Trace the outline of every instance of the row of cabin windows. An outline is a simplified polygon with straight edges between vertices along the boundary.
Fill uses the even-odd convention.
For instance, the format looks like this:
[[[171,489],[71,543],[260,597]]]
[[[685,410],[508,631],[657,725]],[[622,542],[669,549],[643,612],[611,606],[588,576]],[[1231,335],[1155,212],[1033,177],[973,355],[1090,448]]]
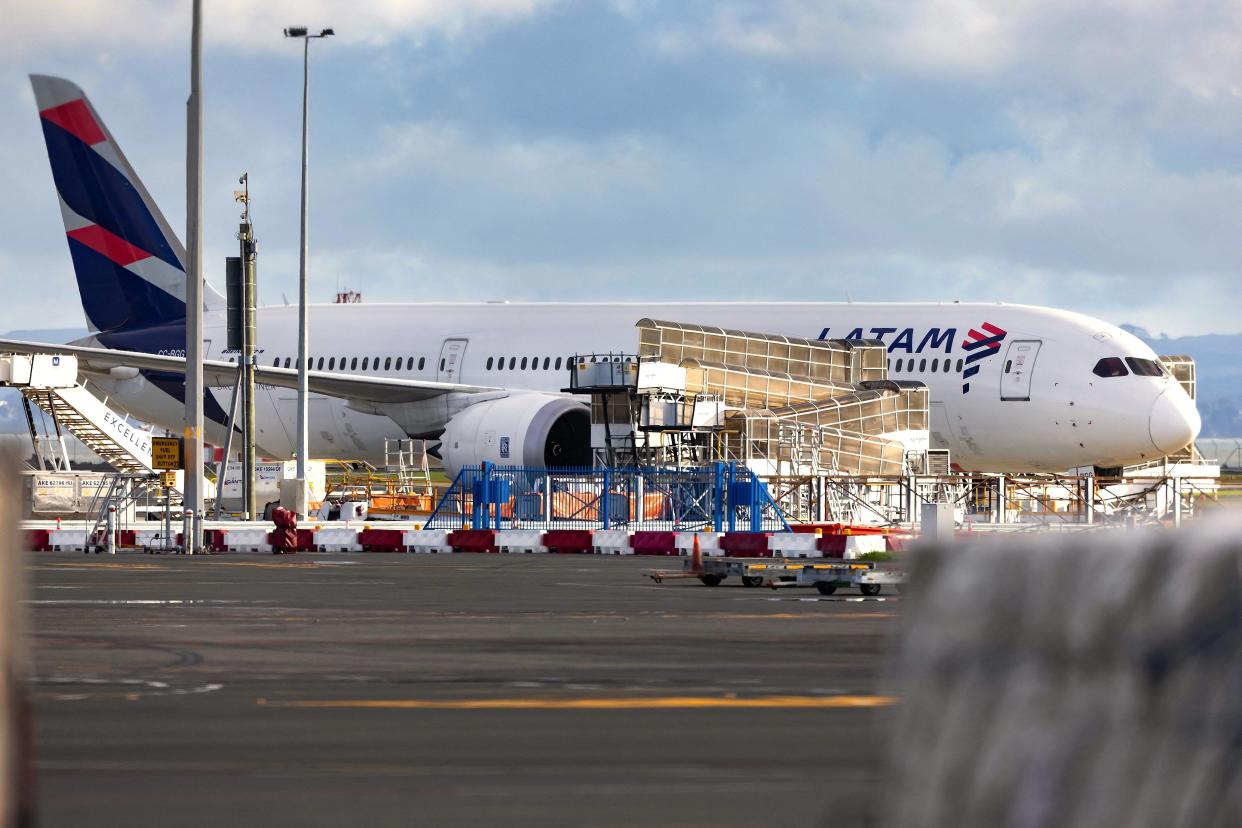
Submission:
[[[507,370],[540,370],[540,356],[531,358],[525,357],[507,357]],[[559,356],[554,358],[545,356],[542,360],[542,370],[561,370],[563,358]],[[506,370],[506,357],[489,357],[486,361],[486,370]],[[566,366],[571,365],[572,357],[563,360]]]
[[[540,370],[541,357],[507,357],[500,357],[488,357],[485,370],[530,370]],[[415,357],[382,358],[376,356],[373,360],[373,370],[425,370],[426,357],[418,357],[415,368]],[[917,366],[918,373],[928,373],[928,359],[898,358],[895,362],[888,360],[891,373],[915,372]],[[340,357],[339,370],[372,370],[372,358]],[[338,370],[338,358],[311,357],[310,363],[312,370]],[[544,356],[542,360],[542,370],[561,370],[562,364],[569,366],[574,358],[550,357]],[[953,361],[949,358],[932,358],[930,362],[930,372],[935,373],[940,371],[947,373],[953,370]],[[300,367],[300,361],[284,356],[283,368]],[[282,367],[282,357],[274,357],[272,367]],[[958,358],[956,369],[959,373],[963,370],[963,360]],[[440,370],[444,370],[444,359],[440,360]]]
[[[932,373],[941,372],[948,373],[953,370],[953,360],[949,358],[934,358],[930,360],[930,372],[929,368],[929,360],[925,358],[919,359],[912,358],[908,359],[900,358],[893,362],[890,358],[889,367],[891,373],[915,372],[917,362],[917,373]],[[964,365],[964,360],[958,358],[956,366],[957,372],[962,372]]]
[[[339,357],[339,370],[381,370],[385,371],[396,370],[424,370],[426,357],[419,357],[415,366],[415,358],[411,357],[394,357],[384,357],[381,366],[381,357],[370,358],[346,357]],[[311,370],[338,370],[338,358],[311,357],[307,362]],[[272,367],[300,368],[300,360],[289,357],[283,357],[283,367],[281,357],[274,357]],[[441,369],[443,369],[443,360],[441,360]]]
[[[340,357],[339,362],[339,370],[372,370],[424,370],[426,362],[425,357],[419,357],[415,368],[415,357],[398,357],[394,360],[391,356],[383,358],[381,368],[381,358],[357,357]],[[540,370],[540,358],[516,357],[508,357],[508,370]],[[338,370],[338,358],[313,357],[308,361],[312,370]],[[563,364],[568,367],[571,363],[572,358],[564,358],[559,356],[554,359],[550,357],[542,357],[542,370],[561,370]],[[296,368],[300,366],[300,361],[290,357],[280,357],[274,357],[272,367]],[[506,357],[489,357],[486,362],[486,370],[506,370]],[[444,370],[445,360],[441,359],[439,369]],[[236,358],[230,357],[230,363]]]
[[[485,370],[531,370],[540,370],[540,357],[508,357],[506,367],[506,357],[488,357]],[[426,357],[418,357],[415,368],[415,357],[388,357],[382,358],[374,357],[373,370],[425,370]],[[899,358],[894,362],[889,360],[889,369],[891,373],[916,372],[923,373],[928,373],[929,359]],[[372,357],[340,357],[339,370],[372,370]],[[338,358],[311,357],[310,364],[313,370],[338,370]],[[930,362],[930,373],[942,372],[947,373],[953,370],[953,359],[932,358]],[[559,356],[554,358],[544,356],[542,360],[542,370],[562,370],[563,358]],[[300,362],[290,357],[283,357],[283,368],[300,367]],[[274,357],[272,367],[282,367],[282,357]],[[956,370],[960,373],[963,369],[963,359],[957,359]],[[565,365],[571,364],[572,357],[564,360]],[[444,359],[440,364],[440,370],[444,370]],[[1126,373],[1123,366],[1120,373]]]

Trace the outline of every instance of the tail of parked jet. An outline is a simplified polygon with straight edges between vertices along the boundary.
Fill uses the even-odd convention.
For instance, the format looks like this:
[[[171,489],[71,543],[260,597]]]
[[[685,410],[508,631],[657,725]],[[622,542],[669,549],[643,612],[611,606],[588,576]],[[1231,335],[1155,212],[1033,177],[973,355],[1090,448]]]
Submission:
[[[92,331],[110,332],[174,323],[185,320],[186,277],[184,248],[82,90],[65,79],[32,74],[32,82],[84,311]],[[204,288],[206,310],[223,308],[223,299],[208,286]]]

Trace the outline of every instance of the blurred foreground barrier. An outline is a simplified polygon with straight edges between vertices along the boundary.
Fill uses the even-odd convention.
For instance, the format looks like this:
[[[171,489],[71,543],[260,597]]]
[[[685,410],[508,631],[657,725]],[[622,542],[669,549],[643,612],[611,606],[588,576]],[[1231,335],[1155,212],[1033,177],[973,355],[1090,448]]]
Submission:
[[[22,491],[13,458],[6,452],[0,452],[0,824],[7,826],[34,825],[33,724],[27,684],[31,676],[27,619],[24,601],[27,597],[26,555],[22,548],[19,526]]]
[[[1020,537],[917,552],[904,621],[900,708],[892,746],[888,824],[894,826],[961,826],[1039,828],[1057,826],[1238,826],[1242,818],[1242,523],[1202,521],[1181,532],[1111,532],[1052,537]]]

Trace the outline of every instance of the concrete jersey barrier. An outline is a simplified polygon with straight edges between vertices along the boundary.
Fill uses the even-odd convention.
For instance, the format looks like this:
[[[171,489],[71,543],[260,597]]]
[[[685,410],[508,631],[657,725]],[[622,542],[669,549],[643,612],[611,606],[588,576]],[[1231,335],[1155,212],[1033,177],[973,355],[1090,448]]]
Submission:
[[[449,553],[453,551],[448,542],[448,530],[427,530],[406,530],[403,534],[403,543],[408,552],[427,554],[432,553]]]
[[[818,558],[823,557],[823,553],[818,547],[819,537],[813,534],[801,533],[773,533],[768,540],[768,548],[776,557],[795,558]],[[882,544],[884,538],[880,538]]]
[[[495,545],[503,553],[548,553],[548,548],[543,544],[542,531],[537,529],[515,529],[511,530],[498,530],[495,534]]]

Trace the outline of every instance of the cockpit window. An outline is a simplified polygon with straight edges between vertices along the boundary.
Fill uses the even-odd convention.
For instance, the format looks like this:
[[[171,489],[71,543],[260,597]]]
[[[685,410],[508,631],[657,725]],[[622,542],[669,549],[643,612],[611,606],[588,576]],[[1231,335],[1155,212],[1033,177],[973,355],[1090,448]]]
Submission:
[[[1093,369],[1093,373],[1098,376],[1107,378],[1125,376],[1129,373],[1122,359],[1118,357],[1109,357],[1100,359]]]
[[[1162,376],[1164,372],[1159,362],[1149,359],[1130,357],[1125,360],[1134,374],[1140,376],[1151,376],[1155,377]]]

